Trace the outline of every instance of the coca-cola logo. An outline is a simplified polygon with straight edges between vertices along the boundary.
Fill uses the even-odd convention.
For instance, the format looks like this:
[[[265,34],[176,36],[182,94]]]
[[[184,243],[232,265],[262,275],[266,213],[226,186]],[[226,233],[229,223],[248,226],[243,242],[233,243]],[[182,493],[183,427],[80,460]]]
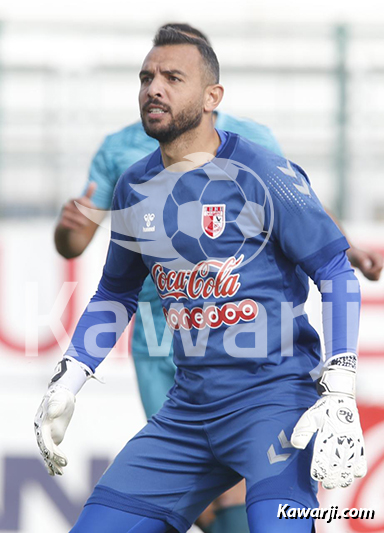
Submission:
[[[166,271],[162,265],[157,262],[152,268],[152,275],[158,290],[160,297],[164,299],[170,297],[177,300],[184,298],[191,300],[195,300],[201,298],[205,299],[213,296],[215,299],[235,296],[241,285],[239,281],[240,273],[232,274],[233,270],[237,268],[242,262],[245,256],[241,255],[238,259],[231,257],[224,262],[216,260],[208,260],[199,262],[193,269],[176,271],[172,270]]]

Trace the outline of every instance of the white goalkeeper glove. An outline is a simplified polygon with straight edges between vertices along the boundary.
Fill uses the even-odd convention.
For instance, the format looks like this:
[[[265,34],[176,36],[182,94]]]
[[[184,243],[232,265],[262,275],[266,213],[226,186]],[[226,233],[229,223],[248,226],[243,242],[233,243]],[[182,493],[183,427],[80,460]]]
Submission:
[[[48,471],[50,475],[62,475],[63,469],[67,464],[67,458],[58,447],[64,438],[65,432],[72,417],[74,411],[75,401],[75,395],[92,375],[92,371],[85,365],[70,357],[65,357],[59,363],[52,378],[47,392],[44,396],[35,417],[34,425],[37,442]]]
[[[367,465],[364,450],[364,442],[355,397],[356,356],[352,354],[341,354],[331,359],[318,382],[318,391],[322,396],[315,404],[302,415],[295,427],[291,439],[291,443],[295,448],[302,449],[306,448],[314,433],[318,432],[315,439],[311,471],[311,477],[317,481],[321,481],[324,488],[348,487],[353,481],[354,477],[364,477],[367,471]]]

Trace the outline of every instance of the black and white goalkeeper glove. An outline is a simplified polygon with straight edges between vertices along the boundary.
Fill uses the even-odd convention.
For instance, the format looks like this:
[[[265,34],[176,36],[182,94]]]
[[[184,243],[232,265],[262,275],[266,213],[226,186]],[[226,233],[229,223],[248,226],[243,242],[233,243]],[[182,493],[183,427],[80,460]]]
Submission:
[[[34,424],[36,438],[40,451],[50,475],[62,475],[63,469],[67,464],[67,458],[58,447],[64,438],[65,432],[72,417],[74,411],[75,401],[75,396],[84,384],[92,375],[92,371],[85,365],[70,357],[65,356],[63,360],[59,362],[46,392],[36,414]]]
[[[311,475],[314,480],[321,481],[324,488],[348,487],[353,481],[354,477],[364,477],[367,471],[367,465],[364,450],[364,442],[355,397],[356,357],[354,354],[340,354],[330,359],[318,383],[318,391],[322,396],[315,404],[302,415],[295,427],[291,439],[291,443],[295,448],[304,449],[311,439],[314,433],[318,432],[315,440],[311,470]]]

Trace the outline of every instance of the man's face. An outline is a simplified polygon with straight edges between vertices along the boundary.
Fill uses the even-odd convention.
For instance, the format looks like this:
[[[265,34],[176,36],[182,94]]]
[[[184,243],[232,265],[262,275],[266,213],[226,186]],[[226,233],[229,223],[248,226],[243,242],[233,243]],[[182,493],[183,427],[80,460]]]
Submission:
[[[198,50],[194,45],[177,45],[154,47],[144,61],[140,75],[141,86],[139,96],[140,113],[144,129],[148,135],[163,143],[170,143],[183,133],[197,127],[203,118],[204,92],[205,86],[202,59]]]

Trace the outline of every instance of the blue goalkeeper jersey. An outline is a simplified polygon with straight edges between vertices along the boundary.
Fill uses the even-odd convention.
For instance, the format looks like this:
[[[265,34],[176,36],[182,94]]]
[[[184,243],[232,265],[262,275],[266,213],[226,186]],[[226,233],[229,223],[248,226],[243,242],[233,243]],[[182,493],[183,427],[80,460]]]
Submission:
[[[220,152],[211,162],[183,174],[164,169],[159,149],[131,167],[119,180],[114,193],[111,242],[97,296],[98,300],[116,299],[125,305],[131,316],[144,279],[150,273],[158,292],[168,324],[173,331],[174,359],[177,368],[174,385],[162,410],[173,418],[191,416],[199,419],[220,415],[246,406],[287,401],[297,406],[308,406],[318,398],[310,372],[319,364],[320,352],[319,338],[304,314],[295,312],[304,305],[308,294],[308,279],[349,246],[344,236],[325,212],[311,187],[305,172],[297,165],[235,134],[221,133],[223,140]],[[75,354],[93,369],[102,359],[97,350],[92,353],[85,348],[83,331],[89,327],[88,320],[97,321],[96,313],[88,313],[80,322],[73,339]]]
[[[93,203],[100,209],[107,210],[111,208],[113,192],[119,177],[133,164],[158,148],[158,142],[146,135],[141,122],[137,122],[113,134],[107,136],[94,158],[90,167],[89,180],[97,183],[97,188],[92,198]],[[278,154],[282,155],[280,147],[269,128],[251,120],[236,118],[228,114],[217,112],[216,126],[218,129],[230,131],[241,135],[258,144]],[[157,339],[152,340],[161,344],[165,323],[161,304],[150,275],[145,281],[139,297],[139,302],[150,302]],[[148,356],[147,341],[142,323],[142,315],[138,308],[132,342],[132,352],[136,355]],[[163,349],[163,356],[169,355],[169,349]]]

